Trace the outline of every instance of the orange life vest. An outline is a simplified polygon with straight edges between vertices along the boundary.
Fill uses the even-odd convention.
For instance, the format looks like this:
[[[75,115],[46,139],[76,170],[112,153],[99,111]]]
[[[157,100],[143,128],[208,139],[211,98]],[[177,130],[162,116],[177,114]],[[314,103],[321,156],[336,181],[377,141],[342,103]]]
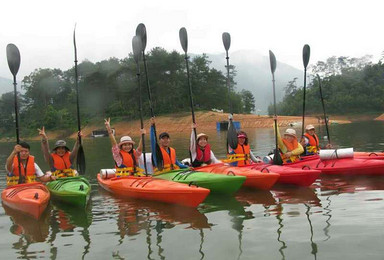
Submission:
[[[306,148],[306,154],[310,155],[317,154],[320,149],[319,148],[319,140],[316,134],[313,135],[313,136],[307,133],[304,134],[304,135],[309,141],[308,145],[304,148]]]
[[[163,147],[160,147],[161,153],[162,151],[163,163],[164,165],[162,170],[161,171],[161,172],[165,172],[178,169],[180,168],[176,165],[176,154],[175,149],[174,149],[170,147],[168,148],[170,152],[169,154]],[[154,172],[159,173],[159,170],[157,169],[154,170],[156,171]]]
[[[26,179],[22,182],[25,183],[29,183],[36,182],[36,177],[35,172],[36,174],[34,156],[30,155],[27,159],[26,163],[26,167],[24,167],[23,163],[20,163],[20,168],[21,172],[20,174],[19,168],[19,164],[18,157],[16,156],[14,157],[13,162],[13,168],[12,173],[9,174],[11,175],[7,175],[7,186],[10,186],[18,184],[20,175]]]
[[[67,151],[63,156],[60,156],[55,153],[51,153],[51,154],[53,161],[53,165],[52,172],[58,170],[62,170],[72,168],[72,164],[70,160],[70,155],[71,153]]]
[[[241,160],[238,160],[237,162],[237,166],[241,166],[248,165],[251,163],[250,158],[250,148],[249,144],[245,145],[242,145],[238,144],[236,149],[234,151],[236,155],[236,158]]]
[[[122,164],[118,166],[115,162],[116,173],[116,177],[126,176],[128,175],[132,175],[138,172],[142,172],[143,170],[138,167],[137,168],[137,163],[136,159],[137,153],[135,149],[133,149],[132,153],[124,151],[125,150],[120,150],[120,154],[122,158]]]
[[[293,141],[294,142],[289,142],[285,139],[283,138],[282,140],[284,144],[287,149],[288,152],[290,152],[298,148],[298,142],[296,137]],[[281,156],[284,163],[294,162],[298,160],[300,157],[301,156],[295,155],[293,155],[288,158],[283,154],[281,152]]]

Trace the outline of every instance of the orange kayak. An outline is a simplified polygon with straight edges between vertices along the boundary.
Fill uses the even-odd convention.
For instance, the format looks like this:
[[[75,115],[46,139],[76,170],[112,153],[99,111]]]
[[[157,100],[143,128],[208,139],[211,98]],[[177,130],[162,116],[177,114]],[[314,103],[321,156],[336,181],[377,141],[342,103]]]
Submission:
[[[31,216],[35,218],[35,219],[39,219],[41,215],[47,207],[50,198],[50,194],[46,186],[41,183],[35,183],[19,184],[12,186],[8,187],[2,191],[1,197],[3,203],[10,208],[21,212]]]
[[[109,192],[134,198],[159,201],[168,203],[172,203],[192,207],[196,207],[206,198],[210,191],[204,188],[194,186],[161,179],[157,179],[150,177],[139,177],[133,176],[119,177],[115,177],[108,179],[103,179],[98,173],[97,178],[99,185]]]
[[[243,186],[251,187],[265,190],[269,190],[276,182],[280,176],[278,173],[270,172],[262,172],[258,170],[251,169],[247,167],[241,167],[229,166],[222,163],[220,164],[213,164],[197,168],[193,170],[207,172],[218,174],[231,175],[241,176],[245,176],[247,178],[243,184]]]

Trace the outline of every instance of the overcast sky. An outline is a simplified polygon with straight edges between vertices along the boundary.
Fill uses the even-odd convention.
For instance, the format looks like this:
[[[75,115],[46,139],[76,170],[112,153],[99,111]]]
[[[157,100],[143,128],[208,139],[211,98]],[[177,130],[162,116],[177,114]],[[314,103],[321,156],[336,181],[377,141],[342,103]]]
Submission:
[[[206,53],[219,53],[224,52],[221,36],[223,32],[230,32],[232,40],[230,51],[253,49],[267,56],[269,48],[274,52],[278,61],[284,62],[301,69],[303,65],[301,55],[303,44],[311,45],[311,64],[334,55],[339,56],[361,57],[366,54],[374,55],[374,62],[378,61],[384,48],[383,17],[383,2],[378,0],[254,0],[246,1],[208,0],[176,1],[164,0],[108,0],[68,0],[64,1],[46,0],[8,0],[1,3],[0,26],[0,77],[11,78],[6,59],[6,45],[11,42],[17,45],[21,53],[22,64],[18,76],[19,80],[28,75],[36,68],[58,68],[66,70],[73,66],[73,43],[72,36],[75,23],[77,23],[76,35],[77,39],[79,61],[86,59],[95,62],[111,57],[124,58],[132,51],[132,38],[139,23],[146,24],[148,37],[147,50],[157,46],[182,52],[177,33],[182,26],[187,28],[189,40],[189,52],[197,54]]]

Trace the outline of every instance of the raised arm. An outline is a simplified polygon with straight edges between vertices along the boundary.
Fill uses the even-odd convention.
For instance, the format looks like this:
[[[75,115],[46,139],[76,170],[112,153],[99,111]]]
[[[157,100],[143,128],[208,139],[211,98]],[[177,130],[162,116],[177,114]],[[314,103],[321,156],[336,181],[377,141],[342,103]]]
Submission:
[[[117,144],[114,134],[113,136],[113,132],[110,125],[110,118],[106,119],[104,119],[105,121],[105,126],[108,132],[108,136],[109,135],[112,146],[118,145]]]
[[[22,147],[19,145],[15,145],[14,149],[13,150],[9,156],[6,161],[6,169],[8,173],[11,173],[12,172],[12,168],[14,157],[18,154],[16,153],[20,152]]]
[[[83,136],[81,131],[78,131],[77,136],[77,138],[71,153],[70,156],[70,162],[71,160],[72,164],[77,156],[80,145],[79,139]]]
[[[52,162],[49,150],[49,145],[48,138],[45,132],[45,128],[44,125],[41,129],[37,129],[41,138],[41,147],[45,161],[49,164],[50,168],[52,168],[53,162]]]
[[[143,150],[142,139],[143,138],[141,138],[144,133],[145,136],[146,132],[145,129],[140,129],[140,134],[141,132],[139,144],[137,148],[137,153],[138,151],[137,156],[139,157],[141,154]]]

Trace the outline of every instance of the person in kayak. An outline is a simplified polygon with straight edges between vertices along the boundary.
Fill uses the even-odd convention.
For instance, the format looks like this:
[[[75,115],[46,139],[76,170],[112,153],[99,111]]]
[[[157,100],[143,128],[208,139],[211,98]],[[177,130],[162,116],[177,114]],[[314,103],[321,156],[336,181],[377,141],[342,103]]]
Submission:
[[[305,129],[306,131],[303,137],[300,142],[304,149],[304,153],[300,156],[306,156],[319,154],[320,148],[321,150],[319,143],[319,139],[315,132],[317,132],[316,131],[314,126],[310,124],[311,125],[307,125]],[[331,149],[333,145],[329,144],[328,144],[324,147],[327,149]]]
[[[117,143],[110,125],[110,118],[105,119],[105,125],[109,135],[112,147],[112,152],[113,158],[115,162],[116,172],[116,176],[118,177],[131,175],[136,176],[143,176],[144,169],[140,168],[138,162],[140,157],[142,153],[142,141],[140,137],[139,145],[136,150],[133,147],[135,143],[130,136],[122,136],[119,143]],[[145,130],[141,128],[141,133],[145,135]]]
[[[230,163],[231,166],[241,166],[250,165],[252,161],[257,163],[262,161],[254,155],[251,150],[248,140],[247,134],[243,131],[239,131],[237,134],[238,142],[236,149],[233,149],[229,147],[229,154],[227,155],[228,161],[232,161],[234,160],[236,161]]]
[[[7,182],[7,186],[15,185],[21,183],[29,183],[36,182],[36,178],[41,181],[45,182],[57,179],[49,174],[44,174],[36,162],[34,156],[30,155],[30,146],[27,142],[22,142],[16,145],[10,155],[6,160]],[[20,156],[20,162],[19,164],[18,153]]]
[[[155,125],[155,118],[151,117],[151,122],[150,137],[152,157],[152,161],[154,168],[154,175],[169,171],[179,169],[190,168],[177,160],[176,156],[176,152],[174,148],[170,147],[170,140],[171,142],[170,135],[166,132],[162,132],[159,136],[159,145],[156,141],[157,137],[156,137],[154,125]]]
[[[77,171],[73,167],[78,151],[80,145],[79,142],[79,137],[82,136],[81,131],[78,132],[78,137],[71,152],[70,151],[66,144],[66,141],[62,140],[57,140],[51,153],[48,151],[50,150],[49,145],[48,138],[45,132],[45,126],[38,130],[41,137],[41,145],[43,154],[46,161],[49,165],[53,176],[58,178],[67,177],[73,177],[78,175]]]
[[[208,135],[201,133],[196,136],[195,135],[195,130],[197,126],[196,124],[192,124],[192,131],[190,141],[190,151],[191,155],[192,163],[191,162],[192,167],[199,167],[205,165],[213,164],[217,163],[221,163],[221,161],[216,158],[213,152],[210,147],[210,145],[208,142]]]
[[[284,163],[289,163],[294,162],[300,159],[300,155],[304,152],[302,145],[298,142],[295,129],[288,128],[285,132],[283,137],[282,139],[279,130],[277,132],[278,144],[280,151],[281,156]]]

